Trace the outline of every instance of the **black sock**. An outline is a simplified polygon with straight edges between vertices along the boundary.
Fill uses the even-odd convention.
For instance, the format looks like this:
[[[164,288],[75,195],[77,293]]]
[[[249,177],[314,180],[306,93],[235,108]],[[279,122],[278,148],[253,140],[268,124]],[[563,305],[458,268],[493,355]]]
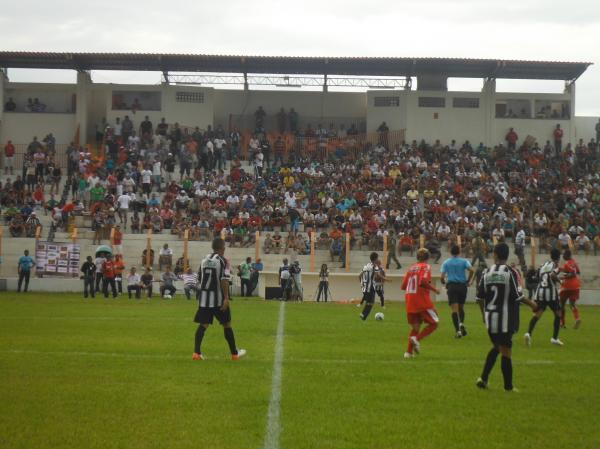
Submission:
[[[553,328],[553,337],[554,339],[558,339],[558,337],[560,329],[560,323],[561,319],[559,315],[555,315],[554,319]]]
[[[465,318],[465,316],[464,309],[459,309],[459,319],[461,324],[464,324]]]
[[[201,345],[206,329],[201,325],[199,325],[196,332],[195,337],[195,347],[194,352],[197,353],[201,353]]]
[[[534,315],[531,319],[529,324],[528,331],[529,334],[532,334],[535,327],[539,319],[538,317]]]
[[[384,307],[385,305],[385,300],[383,294],[380,298],[381,306]]]
[[[367,302],[361,314],[361,318],[364,320],[366,320],[369,315],[373,305]]]
[[[481,377],[487,384],[490,373],[493,368],[499,353],[498,349],[492,348],[487,355],[484,367]]]
[[[501,361],[501,366],[504,382],[504,390],[513,390],[512,375],[512,360],[508,357],[502,356]]]
[[[458,332],[459,328],[459,322],[458,313],[456,312],[452,312],[452,321],[455,328],[455,331]]]
[[[233,329],[228,327],[229,328],[224,328],[224,335],[229,345],[230,351],[232,355],[237,355],[238,351],[237,350]]]

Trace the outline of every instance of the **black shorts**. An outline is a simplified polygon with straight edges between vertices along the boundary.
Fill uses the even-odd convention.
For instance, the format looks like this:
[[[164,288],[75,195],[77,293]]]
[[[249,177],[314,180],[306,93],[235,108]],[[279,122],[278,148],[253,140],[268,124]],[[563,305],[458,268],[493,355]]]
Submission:
[[[213,318],[216,318],[219,323],[223,325],[231,321],[231,312],[229,307],[223,312],[219,307],[213,307],[209,308],[203,307],[199,307],[196,313],[194,320],[196,323],[203,324],[213,324]]]
[[[553,311],[556,312],[561,310],[561,305],[558,299],[555,301],[539,301],[535,300],[539,310],[545,311],[547,307],[548,308]]]
[[[367,303],[368,304],[373,304],[375,300],[375,293],[374,291],[372,292],[364,292],[363,295],[363,301]]]
[[[467,284],[454,282],[447,283],[447,290],[448,302],[451,306],[451,304],[460,304],[464,305],[466,301],[468,288],[467,290]]]
[[[494,346],[504,346],[512,349],[512,339],[513,333],[509,332],[510,333],[492,333],[488,331],[488,334]]]

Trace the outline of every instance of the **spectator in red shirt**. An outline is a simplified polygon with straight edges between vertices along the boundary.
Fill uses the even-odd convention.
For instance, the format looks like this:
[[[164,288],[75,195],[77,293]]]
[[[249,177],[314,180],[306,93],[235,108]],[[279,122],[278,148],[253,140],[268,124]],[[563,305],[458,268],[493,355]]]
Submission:
[[[5,174],[8,174],[10,168],[10,174],[13,175],[13,165],[15,152],[15,148],[10,139],[4,147],[4,155],[5,157],[4,162]]]
[[[553,132],[555,150],[559,155],[562,150],[562,147],[563,129],[562,130],[560,124],[557,124],[556,127]]]
[[[112,259],[112,255],[107,253],[106,260],[102,265],[101,269],[103,277],[103,293],[105,298],[108,298],[108,286],[110,285],[113,298],[117,298],[117,292],[116,283],[115,279],[116,275],[115,265]]]
[[[510,128],[505,138],[508,144],[508,149],[511,150],[515,150],[516,148],[516,144],[518,140],[518,135],[514,130],[513,128]]]

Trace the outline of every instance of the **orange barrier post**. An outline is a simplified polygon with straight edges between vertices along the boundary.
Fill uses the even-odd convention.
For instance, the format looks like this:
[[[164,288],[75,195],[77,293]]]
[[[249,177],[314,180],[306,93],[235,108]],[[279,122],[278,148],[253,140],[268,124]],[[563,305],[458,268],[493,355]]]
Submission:
[[[350,271],[350,234],[346,232],[346,240],[345,255],[346,253],[345,262],[345,271],[348,272]]]
[[[460,235],[458,235],[457,238],[457,244],[460,249],[462,249],[462,243],[461,239],[462,240]]]
[[[309,235],[310,237],[310,272],[314,272],[315,270],[315,232],[311,231]]]
[[[149,228],[147,233],[146,258],[146,268],[151,268],[151,259],[152,239],[152,228]]]
[[[78,236],[78,228],[76,227],[74,227],[72,231],[71,238],[73,244],[76,244]]]
[[[184,235],[183,258],[184,258],[184,269],[187,270],[189,266],[188,252],[189,238],[189,230],[185,228]]]
[[[113,252],[114,254],[114,241],[115,229],[116,228],[112,227],[110,233],[110,243],[111,249]]]
[[[41,238],[41,233],[42,227],[38,225],[36,228],[35,235],[36,240],[39,240],[40,236]]]
[[[255,262],[259,259],[260,255],[260,233],[259,231],[255,231]]]
[[[425,246],[425,236],[422,234],[421,233],[419,240],[420,249],[423,249]]]
[[[385,267],[387,265],[388,257],[388,235],[386,232],[383,236],[383,256],[382,265]]]
[[[537,246],[536,239],[535,237],[531,237],[531,256],[530,254],[531,260],[531,267],[535,267],[536,265],[536,248]]]

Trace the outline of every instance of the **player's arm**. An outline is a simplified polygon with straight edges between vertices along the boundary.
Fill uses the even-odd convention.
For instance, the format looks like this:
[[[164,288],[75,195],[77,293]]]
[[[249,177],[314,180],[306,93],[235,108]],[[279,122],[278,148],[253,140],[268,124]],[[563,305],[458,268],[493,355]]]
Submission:
[[[478,303],[481,313],[483,322],[485,323],[484,302],[485,294],[485,290],[484,277],[486,273],[486,272],[488,270],[484,271],[479,282],[477,289],[476,302]]]
[[[467,269],[468,273],[467,286],[470,286],[472,283],[473,279],[475,275],[475,270],[471,264],[467,261]]]
[[[404,277],[401,287],[401,290],[405,291],[407,289],[408,279],[409,273],[407,272]]]
[[[537,303],[527,298],[523,294],[522,289],[519,283],[518,278],[517,272],[513,269],[511,269],[511,274],[510,278],[512,295],[513,291],[516,296],[516,301],[524,303],[529,306],[534,313],[538,307]]]
[[[431,282],[431,280],[426,279],[422,279],[419,285],[420,287],[434,292],[437,294],[441,293],[440,292],[440,290],[434,286]]]
[[[222,273],[220,282],[220,286],[222,291],[223,297],[223,304],[220,310],[224,311],[228,309],[230,300],[229,295],[229,287],[230,277],[229,268],[226,262],[222,267],[221,273]]]

